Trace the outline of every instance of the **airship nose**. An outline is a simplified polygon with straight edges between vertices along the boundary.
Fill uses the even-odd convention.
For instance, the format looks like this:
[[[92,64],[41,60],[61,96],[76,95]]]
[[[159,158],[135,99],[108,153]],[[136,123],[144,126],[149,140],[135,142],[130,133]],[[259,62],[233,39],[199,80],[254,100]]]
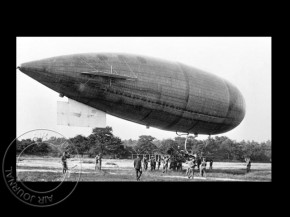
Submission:
[[[48,74],[47,69],[46,63],[43,61],[33,61],[31,62],[23,63],[17,67],[20,71],[34,79],[41,82],[47,75]]]
[[[29,71],[33,71],[35,72],[40,71],[44,71],[45,69],[45,68],[43,64],[40,64],[42,63],[38,61],[34,61],[32,62],[22,63],[19,67],[20,71],[24,72]]]

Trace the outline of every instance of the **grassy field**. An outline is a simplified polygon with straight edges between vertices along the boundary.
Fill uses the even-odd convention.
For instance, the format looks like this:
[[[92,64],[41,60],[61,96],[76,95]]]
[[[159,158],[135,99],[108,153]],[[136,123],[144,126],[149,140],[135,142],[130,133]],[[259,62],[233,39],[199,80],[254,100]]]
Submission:
[[[135,171],[133,167],[133,160],[104,159],[102,163],[102,170],[95,171],[94,159],[87,158],[83,159],[68,159],[68,167],[70,168],[74,167],[70,173],[70,177],[62,175],[62,166],[59,158],[28,157],[22,157],[17,163],[17,177],[18,181],[84,181],[92,182],[97,181],[115,182],[113,181],[135,181]],[[195,172],[194,179],[188,179],[185,174],[185,172],[187,165],[183,163],[183,171],[170,171],[166,173],[162,173],[162,170],[150,171],[143,171],[141,181],[145,181],[172,182],[180,181],[184,182],[191,181],[208,181],[212,182],[221,181],[271,181],[271,163],[252,163],[251,172],[246,174],[246,167],[245,163],[219,162],[214,162],[213,166],[213,170],[206,169],[206,177],[201,177],[196,168]]]

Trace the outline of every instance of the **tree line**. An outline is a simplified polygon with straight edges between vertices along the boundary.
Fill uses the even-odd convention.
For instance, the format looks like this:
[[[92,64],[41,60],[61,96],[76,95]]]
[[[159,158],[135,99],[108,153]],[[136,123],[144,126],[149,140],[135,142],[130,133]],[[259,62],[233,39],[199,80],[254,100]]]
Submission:
[[[190,153],[212,158],[215,161],[244,161],[245,157],[250,157],[252,161],[261,162],[271,162],[271,140],[259,143],[254,141],[242,141],[238,142],[225,136],[217,136],[202,140],[198,140],[192,136],[189,136],[187,141],[186,150],[185,149],[185,137],[176,137],[173,139],[169,139],[159,140],[149,135],[141,135],[138,140],[122,140],[118,137],[114,136],[111,127],[107,127],[105,128],[94,128],[89,136],[78,135],[67,140],[63,138],[51,138],[45,141],[39,138],[38,140],[34,141],[30,139],[18,140],[16,142],[16,150],[17,154],[23,153],[33,155],[42,155],[59,156],[65,150],[72,154],[86,155],[93,158],[97,153],[102,153],[104,157],[113,158],[131,158],[132,154],[152,154],[171,155],[177,153],[188,151]]]

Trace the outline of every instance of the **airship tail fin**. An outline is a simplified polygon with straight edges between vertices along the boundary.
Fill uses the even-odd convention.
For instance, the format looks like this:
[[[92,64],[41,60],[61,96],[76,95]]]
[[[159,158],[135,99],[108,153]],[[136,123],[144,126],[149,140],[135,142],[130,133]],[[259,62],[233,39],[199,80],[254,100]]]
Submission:
[[[105,128],[106,126],[106,113],[71,99],[68,99],[68,102],[58,101],[57,104],[57,124],[59,125],[72,126],[83,127],[87,127],[96,128],[94,127]]]

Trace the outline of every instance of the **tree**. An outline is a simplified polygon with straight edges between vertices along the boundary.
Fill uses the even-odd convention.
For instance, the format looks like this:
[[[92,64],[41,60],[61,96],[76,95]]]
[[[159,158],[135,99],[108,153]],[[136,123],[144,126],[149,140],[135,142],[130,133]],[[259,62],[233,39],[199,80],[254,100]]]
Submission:
[[[201,155],[203,152],[204,154],[205,143],[204,141],[194,140],[192,140],[192,147],[191,152],[192,154],[196,154]]]
[[[231,160],[231,156],[233,151],[232,142],[231,140],[227,138],[226,140],[225,138],[225,140],[221,142],[220,148],[221,152],[222,152],[226,155],[226,159],[229,160]]]
[[[115,158],[118,157],[119,157],[125,154],[125,150],[123,144],[122,146],[122,142],[120,138],[116,137],[112,137],[110,141],[110,143],[106,144],[106,152],[110,154],[113,154]]]
[[[170,155],[174,154],[174,151],[175,153],[177,149],[178,151],[178,143],[171,139],[166,139],[161,141],[161,146],[159,147],[159,151],[164,154],[170,154]]]
[[[78,135],[74,137],[69,139],[72,144],[73,144],[75,149],[72,149],[73,154],[77,154],[75,150],[76,149],[79,154],[83,156],[83,154],[89,150],[88,141],[87,137],[85,137],[81,135]]]
[[[232,159],[234,160],[243,161],[244,159],[243,154],[244,156],[240,143],[239,143],[235,141],[233,141],[232,144],[232,150],[231,155],[232,153]]]
[[[141,135],[143,136],[139,136],[139,139],[135,148],[134,148],[137,153],[146,153],[150,154],[157,150],[158,150],[157,146],[153,144],[153,141],[155,138],[151,136],[145,135]]]
[[[107,145],[111,143],[112,138],[114,137],[112,132],[112,128],[107,126],[106,128],[94,128],[92,132],[93,133],[88,136],[88,143],[87,143],[90,148],[89,151],[90,154],[94,155],[97,153],[107,154],[106,147]]]
[[[160,148],[161,144],[161,141],[156,139],[151,142],[158,148]]]
[[[133,155],[131,154],[135,154],[138,152],[135,151],[133,146],[124,146],[124,148],[126,151],[127,152],[123,155],[124,157],[124,155],[128,157],[131,156]]]
[[[90,156],[95,155],[98,153],[102,153],[104,155],[112,155],[115,157],[127,154],[127,152],[122,144],[122,142],[120,138],[114,136],[112,131],[112,127],[107,126],[106,128],[94,128],[91,135],[88,136],[87,141],[87,150],[89,150],[89,154]]]
[[[134,140],[131,139],[127,140],[123,140],[122,142],[124,146],[129,147],[129,146],[132,147],[137,145],[137,140]]]
[[[16,140],[16,151],[18,155],[20,153],[24,150],[23,154],[38,155],[48,154],[51,156],[57,156],[65,150],[72,154],[76,154],[76,149],[79,154],[89,153],[90,156],[95,155],[101,151],[104,155],[111,155],[115,157],[127,157],[137,153],[152,154],[157,151],[164,154],[168,154],[172,155],[176,158],[183,156],[185,137],[176,137],[173,139],[158,140],[151,136],[145,135],[140,136],[138,140],[122,140],[119,138],[114,136],[111,127],[104,128],[94,128],[91,134],[87,137],[79,135],[69,139],[52,137],[50,139],[43,141],[40,137],[35,141],[30,139]],[[244,161],[245,157],[249,157],[254,161],[267,162],[271,161],[271,142],[270,140],[260,143],[253,141],[245,141],[237,142],[224,136],[216,136],[213,138],[202,140],[196,140],[194,136],[189,136],[187,140],[187,150],[192,153],[213,158],[217,161],[220,160],[237,160]]]
[[[28,146],[32,144],[34,142],[30,139],[24,139],[20,141],[17,138],[16,143],[16,152],[20,154],[24,149],[24,153],[22,154],[27,154],[31,152],[28,152],[33,149],[31,148],[29,148],[26,150],[25,150]],[[27,150],[29,149],[30,149],[31,150]]]
[[[268,162],[269,160],[271,163],[271,156],[272,158],[271,151],[271,141],[269,140],[265,142],[264,146],[262,146],[262,147],[264,151],[264,155],[266,156]]]
[[[45,142],[39,142],[41,143],[37,143],[33,145],[33,153],[43,155],[48,154],[50,152],[51,148],[49,144]]]
[[[216,155],[217,155],[220,148],[215,141],[215,139],[210,137],[204,142],[204,150],[203,150],[206,156],[211,156],[211,158]]]

